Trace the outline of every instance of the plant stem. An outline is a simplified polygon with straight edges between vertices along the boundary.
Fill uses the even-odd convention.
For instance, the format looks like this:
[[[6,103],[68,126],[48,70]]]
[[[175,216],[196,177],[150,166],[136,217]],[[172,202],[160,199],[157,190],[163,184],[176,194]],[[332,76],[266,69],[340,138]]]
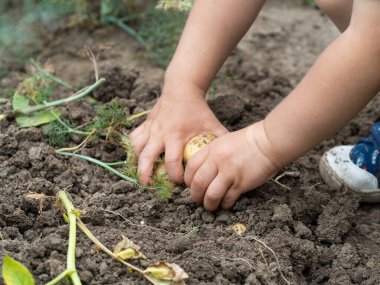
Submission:
[[[55,278],[49,282],[44,285],[52,285],[56,284],[61,280],[67,276],[68,276],[74,272],[75,271],[71,269],[67,269],[64,271]]]
[[[115,17],[111,16],[107,16],[103,19],[108,22],[114,24],[131,35],[133,37],[143,46],[147,49],[149,49],[149,45],[148,44],[137,32],[137,31],[132,28],[121,20]]]
[[[117,260],[139,273],[143,274],[143,271],[137,267],[121,259],[110,250],[97,239],[82,221],[77,216],[77,224],[78,226],[82,231],[92,242],[107,254]]]
[[[105,82],[105,78],[101,78],[93,84],[85,88],[81,91],[69,97],[63,99],[50,102],[46,103],[46,104],[29,107],[26,108],[13,110],[14,111],[10,113],[17,114],[28,114],[39,111],[43,110],[68,103],[83,97],[87,95],[97,88],[99,86]]]
[[[81,218],[77,217],[77,224],[78,226],[87,237],[100,249],[113,258],[125,265],[129,268],[141,274],[149,281],[154,284],[158,284],[157,283],[144,273],[144,271],[139,268],[120,258],[116,255],[98,240],[87,227],[80,219]]]
[[[137,180],[123,174],[118,171],[110,166],[108,164],[96,159],[86,156],[74,153],[66,152],[58,150],[55,153],[67,156],[72,156],[80,158],[88,161],[98,165],[104,168],[117,175],[123,179],[128,181],[137,185],[139,185],[139,184]],[[142,186],[143,188],[145,187],[143,186]]]
[[[90,132],[86,132],[74,129],[69,126],[57,115],[53,112],[50,112],[61,125],[66,129],[66,133],[69,133],[81,135],[86,135],[86,136],[90,134]],[[45,104],[47,103],[45,102],[44,102]]]
[[[145,111],[129,116],[127,119],[128,122],[138,118],[147,114],[152,110],[148,110],[146,111]]]
[[[46,71],[33,59],[30,60],[33,67],[35,67],[38,72],[39,72],[44,76],[50,79],[60,85],[66,88],[66,89],[73,90],[74,88],[66,82],[54,76]]]
[[[95,129],[88,133],[87,136],[80,144],[73,147],[69,147],[63,148],[56,150],[56,152],[63,152],[72,151],[76,151],[84,147],[87,142],[95,132],[96,131]]]
[[[126,161],[117,161],[117,162],[103,163],[109,166],[114,166],[125,165],[126,163]]]
[[[72,203],[69,199],[65,191],[60,191],[58,194],[58,198],[62,203],[67,213],[68,218],[69,222],[69,239],[68,243],[67,262],[67,269],[71,272],[69,275],[74,285],[80,285],[82,284],[80,280],[79,276],[76,270],[75,261],[76,239],[76,219],[77,217],[75,213],[75,209]]]

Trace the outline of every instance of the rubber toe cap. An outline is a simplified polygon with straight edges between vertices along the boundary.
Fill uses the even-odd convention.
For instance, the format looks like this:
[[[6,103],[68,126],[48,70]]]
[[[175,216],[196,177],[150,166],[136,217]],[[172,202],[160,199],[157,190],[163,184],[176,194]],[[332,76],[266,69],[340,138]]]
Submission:
[[[358,194],[362,197],[362,201],[367,202],[380,202],[380,191],[377,179],[374,175],[360,168],[353,163],[349,157],[352,146],[337,146],[326,152],[321,159],[320,164],[320,172],[323,179],[332,189],[340,189],[345,186],[349,190]]]

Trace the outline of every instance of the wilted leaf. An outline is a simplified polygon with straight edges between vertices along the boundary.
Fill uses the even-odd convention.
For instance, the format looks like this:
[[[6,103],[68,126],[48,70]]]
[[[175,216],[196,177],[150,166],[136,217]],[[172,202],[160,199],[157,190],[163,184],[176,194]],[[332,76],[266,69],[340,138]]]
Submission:
[[[26,267],[9,256],[5,256],[3,261],[2,270],[2,274],[4,281],[6,285],[35,285],[33,277],[29,271]]]
[[[46,110],[48,111],[41,111],[33,113],[29,115],[24,115],[22,114],[16,115],[16,121],[19,126],[19,127],[24,128],[32,127],[41,125],[49,123],[55,120],[56,120],[56,118],[60,116],[60,112],[58,111],[52,111]]]
[[[46,195],[42,193],[38,193],[30,191],[29,190],[25,197],[29,198],[34,199],[39,201],[39,214],[41,214],[43,209],[43,204],[45,200],[47,197]]]
[[[245,230],[247,230],[245,225],[240,223],[236,223],[236,224],[231,225],[226,228],[227,231],[235,232],[236,234],[241,235],[247,231]]]
[[[189,278],[188,274],[179,266],[173,263],[167,263],[161,260],[161,262],[154,264],[150,266],[145,270],[144,269],[144,274],[157,285],[164,285],[168,284],[175,285],[185,285],[185,280]]]
[[[118,253],[117,252],[117,256],[123,260],[136,259],[136,255],[137,256],[140,254],[137,251],[131,248],[130,248],[123,250]]]
[[[31,191],[27,191],[29,192],[25,195],[28,199],[29,198],[37,200],[43,200],[47,198],[48,197],[44,194],[42,193],[38,193]]]
[[[158,263],[160,264],[153,265],[147,268],[145,271],[146,272],[150,273],[151,276],[158,279],[165,280],[171,280],[173,279],[175,274],[173,270],[163,262]]]
[[[26,97],[21,95],[16,91],[13,96],[12,105],[13,110],[21,109],[25,108],[29,106],[29,99]]]
[[[127,238],[123,235],[122,236],[122,241],[117,244],[114,249],[114,254],[116,254],[119,258],[123,260],[138,259],[143,259],[147,258],[140,252],[140,247]]]

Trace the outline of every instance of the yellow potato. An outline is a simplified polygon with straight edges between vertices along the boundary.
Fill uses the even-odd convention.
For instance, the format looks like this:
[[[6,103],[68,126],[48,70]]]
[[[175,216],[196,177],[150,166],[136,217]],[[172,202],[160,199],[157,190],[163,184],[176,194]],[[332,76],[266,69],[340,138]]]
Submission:
[[[201,149],[207,145],[211,142],[217,138],[213,135],[211,134],[207,134],[205,135],[198,135],[194,137],[185,145],[184,152],[184,158],[183,160],[186,164],[189,159]],[[166,180],[174,185],[174,184],[170,179],[167,170],[165,166],[164,160],[158,162],[156,162],[153,173],[153,177],[165,179]]]
[[[217,138],[214,135],[210,134],[205,134],[201,135],[198,135],[189,140],[189,142],[185,145],[184,152],[183,160],[186,164],[187,163],[191,157],[197,153],[197,152]]]
[[[226,228],[227,231],[234,232],[239,235],[241,235],[246,232],[247,229],[245,225],[240,223],[236,223],[236,224],[231,225]]]
[[[154,173],[153,175],[156,176],[154,175],[161,177],[165,176],[166,174],[167,176],[167,172],[164,161],[161,161],[155,164]]]

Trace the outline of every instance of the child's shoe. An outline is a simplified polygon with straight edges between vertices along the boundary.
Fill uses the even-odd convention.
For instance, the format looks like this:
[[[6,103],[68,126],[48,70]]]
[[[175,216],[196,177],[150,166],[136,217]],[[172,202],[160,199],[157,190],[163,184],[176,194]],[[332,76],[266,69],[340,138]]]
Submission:
[[[373,203],[380,202],[380,191],[379,187],[380,173],[380,122],[378,122],[371,127],[372,134],[367,138],[361,138],[355,146],[337,146],[324,153],[319,165],[321,175],[324,181],[333,189],[338,189],[345,188],[360,195],[363,202],[369,202]]]

